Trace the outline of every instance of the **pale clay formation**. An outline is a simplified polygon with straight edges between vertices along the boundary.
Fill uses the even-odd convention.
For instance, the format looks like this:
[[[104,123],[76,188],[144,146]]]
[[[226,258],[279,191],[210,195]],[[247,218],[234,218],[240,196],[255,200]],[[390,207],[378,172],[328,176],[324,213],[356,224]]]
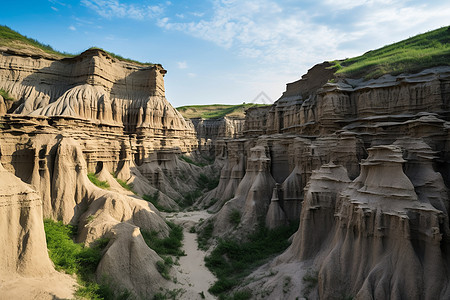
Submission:
[[[220,237],[232,236],[243,241],[262,221],[271,229],[298,220],[300,229],[293,235],[291,246],[283,253],[251,274],[238,289],[251,288],[255,299],[294,299],[305,296],[311,299],[339,299],[350,296],[360,299],[450,299],[449,276],[449,209],[448,188],[450,184],[449,139],[450,67],[442,67],[426,70],[414,75],[385,76],[369,81],[335,78],[327,63],[317,65],[299,80],[289,84],[283,96],[272,106],[248,109],[246,119],[184,120],[165,98],[163,76],[165,71],[160,65],[144,66],[119,61],[100,50],[89,50],[74,58],[61,60],[50,56],[3,49],[0,58],[0,83],[17,101],[7,101],[0,97],[0,113],[4,127],[0,133],[0,190],[3,240],[0,279],[0,293],[7,295],[25,297],[38,293],[44,299],[71,297],[75,283],[72,278],[55,272],[47,254],[42,218],[52,218],[79,225],[78,242],[89,245],[102,236],[110,240],[96,273],[99,281],[105,273],[113,283],[139,297],[151,297],[162,288],[175,287],[160,275],[155,266],[160,257],[144,243],[140,230],[158,231],[161,237],[167,236],[168,228],[162,215],[154,206],[122,188],[111,175],[130,183],[137,194],[159,194],[159,203],[169,209],[179,209],[175,201],[195,185],[195,179],[201,172],[211,176],[220,172],[219,186],[197,200],[196,207],[207,206],[213,214],[208,221],[214,223],[214,235]],[[201,168],[178,159],[181,154],[215,154],[215,164]],[[87,178],[87,172],[96,172],[99,178],[110,183],[109,191],[96,187]],[[316,277],[317,285],[308,291],[305,276]],[[236,210],[240,213],[240,224],[230,223],[230,214]],[[200,297],[199,293],[186,286],[185,298]],[[41,285],[38,280],[43,276],[60,284]],[[11,292],[20,284],[29,286],[18,295]]]

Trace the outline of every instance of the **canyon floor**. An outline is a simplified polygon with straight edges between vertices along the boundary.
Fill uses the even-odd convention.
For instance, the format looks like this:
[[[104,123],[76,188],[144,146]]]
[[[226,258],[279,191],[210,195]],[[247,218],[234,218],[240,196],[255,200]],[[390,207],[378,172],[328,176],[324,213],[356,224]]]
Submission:
[[[181,292],[178,299],[218,299],[208,292],[209,287],[215,282],[216,278],[205,265],[204,259],[207,253],[199,249],[196,240],[198,234],[190,232],[191,228],[212,215],[204,210],[200,211],[196,211],[169,213],[164,213],[167,220],[182,226],[184,231],[183,249],[186,255],[179,258],[179,265],[174,267],[176,274],[177,282],[173,284],[173,289],[178,289],[180,288],[186,291]]]

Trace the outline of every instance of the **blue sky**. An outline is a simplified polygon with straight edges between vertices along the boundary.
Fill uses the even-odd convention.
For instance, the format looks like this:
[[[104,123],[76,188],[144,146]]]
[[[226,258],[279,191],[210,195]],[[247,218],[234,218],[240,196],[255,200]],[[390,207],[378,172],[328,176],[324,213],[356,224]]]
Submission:
[[[450,2],[442,0],[415,1],[409,0],[239,0],[162,1],[84,0],[79,1],[57,0],[39,0],[33,1],[3,0],[0,23],[51,46],[60,51],[79,53],[93,45],[126,57],[145,62],[161,63],[168,72],[165,78],[167,99],[175,106],[218,103],[236,104],[244,102],[251,102],[263,91],[273,102],[280,97],[287,83],[297,80],[313,65],[324,61],[356,56],[373,49],[440,27],[450,25]]]

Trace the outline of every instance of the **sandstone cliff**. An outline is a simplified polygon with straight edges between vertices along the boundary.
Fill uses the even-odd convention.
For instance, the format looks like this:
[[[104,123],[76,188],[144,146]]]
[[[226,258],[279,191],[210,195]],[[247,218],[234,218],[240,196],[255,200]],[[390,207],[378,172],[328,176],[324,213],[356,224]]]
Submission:
[[[19,298],[30,299],[38,296],[42,299],[69,298],[73,295],[76,281],[68,275],[61,274],[55,271],[48,255],[43,224],[42,203],[38,193],[18,178],[4,169],[0,163],[0,191],[1,237],[0,280],[0,292],[3,298]]]
[[[254,108],[247,111],[243,137],[237,140],[217,140],[216,145],[216,156],[225,161],[219,186],[205,197],[203,204],[216,203],[209,209],[219,211],[213,218],[215,235],[237,235],[242,239],[262,220],[270,229],[296,220],[300,221],[298,232],[294,235],[291,247],[272,262],[262,267],[248,278],[251,283],[241,285],[242,289],[250,288],[257,300],[265,297],[339,299],[352,296],[358,299],[448,299],[449,244],[448,198],[450,182],[449,172],[448,117],[450,98],[450,67],[440,67],[424,70],[417,74],[387,75],[377,79],[366,81],[343,78],[331,80],[320,72],[327,65],[319,65],[297,83],[288,85],[287,91],[271,108]],[[257,169],[268,179],[262,181],[252,174],[255,149],[260,149],[259,158],[264,160]],[[238,210],[242,216],[241,223],[235,227],[228,216],[232,210]],[[253,185],[258,186],[259,194],[250,191]],[[308,281],[312,278],[318,285],[312,286]],[[315,75],[329,79],[320,81]],[[283,285],[288,277],[289,285]],[[253,220],[247,218],[251,213]]]
[[[46,252],[42,221],[44,217],[58,220],[78,226],[77,241],[89,246],[100,238],[110,238],[109,243],[96,271],[97,281],[105,281],[120,291],[125,289],[138,299],[151,297],[170,284],[156,269],[156,262],[162,260],[143,240],[141,230],[158,232],[160,237],[167,237],[169,229],[159,211],[150,203],[122,188],[112,175],[131,185],[138,195],[158,193],[159,205],[172,209],[180,208],[174,200],[182,199],[185,192],[195,189],[199,168],[178,159],[179,154],[191,151],[197,144],[193,127],[165,100],[163,76],[166,71],[159,65],[143,66],[118,60],[101,50],[91,49],[73,58],[59,59],[42,53],[36,54],[3,48],[0,57],[0,87],[7,91],[16,101],[0,99],[0,110],[3,116],[0,121],[0,161],[8,171],[16,175],[23,186],[29,185],[24,201],[39,209],[39,214],[33,213],[29,222],[27,213],[7,212],[19,218],[16,223],[11,223],[10,218],[2,219],[17,233],[11,246],[4,262],[6,271],[17,266],[18,275],[42,276],[46,278],[54,273]],[[87,176],[87,172],[96,173],[99,178],[112,184],[108,191],[92,185]],[[18,247],[25,247],[13,258],[9,252]],[[26,279],[23,283],[35,288],[35,283]],[[5,283],[5,292],[14,285]],[[2,180],[1,188],[11,188]]]

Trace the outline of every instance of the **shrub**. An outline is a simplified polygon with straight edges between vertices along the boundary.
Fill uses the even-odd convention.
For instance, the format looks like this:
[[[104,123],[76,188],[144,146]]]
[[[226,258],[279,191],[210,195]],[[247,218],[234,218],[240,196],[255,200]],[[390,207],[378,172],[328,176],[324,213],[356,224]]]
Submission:
[[[200,189],[205,190],[205,189],[209,191],[212,190],[218,186],[219,182],[219,178],[217,177],[209,177],[206,175],[202,173],[201,173],[198,178],[197,183]]]
[[[230,223],[234,225],[236,227],[238,226],[241,220],[241,212],[239,210],[235,209],[234,209],[230,211],[229,219]]]
[[[105,181],[100,181],[94,173],[88,173],[88,177],[91,182],[98,187],[99,187],[103,189],[107,189],[111,186]]]
[[[190,164],[196,165],[197,166],[202,167],[206,166],[206,164],[198,162],[193,161],[192,159],[186,156],[182,155],[181,154],[180,159],[181,159]]]
[[[4,100],[9,101],[7,100],[11,101],[14,101],[15,99],[10,95],[8,91],[7,91],[2,88],[0,88],[0,96],[2,96]]]
[[[185,207],[193,205],[196,200],[203,194],[201,190],[197,189],[197,190],[192,191],[185,194],[183,196],[184,199],[182,201],[178,201],[178,203],[181,207]]]
[[[197,238],[198,248],[206,251],[209,247],[209,240],[211,239],[214,228],[214,226],[212,222],[210,222],[198,233]]]
[[[167,222],[170,228],[170,232],[168,237],[164,238],[158,238],[158,232],[154,231],[141,230],[142,235],[147,245],[160,255],[169,255],[182,256],[186,255],[182,249],[181,251],[183,236],[183,231],[182,227],[171,222]]]
[[[92,247],[85,247],[81,244],[72,241],[76,231],[74,226],[68,225],[64,225],[61,221],[56,222],[47,218],[44,222],[44,227],[49,255],[57,270],[63,270],[70,274],[77,274],[78,282],[80,286],[76,292],[76,296],[91,299],[111,299],[115,298],[114,293],[108,285],[96,283],[94,274],[102,256],[103,251],[109,242],[109,239],[104,238],[96,240]],[[127,299],[130,294],[126,291],[122,291],[119,295],[120,299]]]
[[[254,234],[249,236],[247,242],[241,242],[230,239],[220,240],[217,246],[205,260],[206,266],[217,276],[218,280],[210,289],[210,292],[217,295],[222,295],[230,290],[255,268],[263,263],[270,257],[285,250],[289,245],[288,239],[298,228],[298,224],[293,223],[289,226],[281,227],[273,230],[269,230],[262,225]]]
[[[118,178],[114,176],[114,177],[119,184],[125,189],[134,193],[135,193],[132,189],[132,184],[129,184],[125,181]]]

